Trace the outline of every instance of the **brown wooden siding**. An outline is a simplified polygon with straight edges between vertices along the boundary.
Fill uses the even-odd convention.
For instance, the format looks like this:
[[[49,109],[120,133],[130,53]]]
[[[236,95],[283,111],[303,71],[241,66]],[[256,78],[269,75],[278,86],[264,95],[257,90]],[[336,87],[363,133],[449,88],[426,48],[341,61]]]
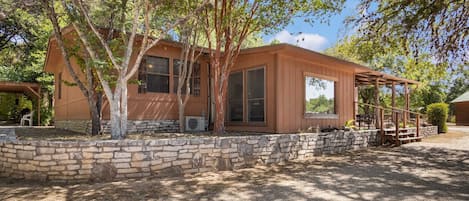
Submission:
[[[60,54],[58,55],[55,54],[54,57],[56,57],[56,66],[54,69],[56,70],[54,74],[56,82],[58,82],[58,74],[62,71],[62,79],[65,83],[62,82],[61,90],[62,90],[60,100],[58,97],[59,93],[56,93],[55,92],[55,100],[54,104],[55,110],[55,120],[84,120],[90,118],[87,100],[83,95],[80,89],[76,86],[68,84],[65,82],[71,83],[75,83],[72,77],[69,72],[66,68],[62,58]],[[55,88],[56,92],[59,90],[58,83],[56,83]],[[83,76],[80,72],[76,70],[79,76]],[[78,68],[75,63],[72,58],[72,63]]]
[[[337,70],[342,66],[331,66],[325,61],[321,61],[320,58],[310,57],[312,62],[302,59],[298,59],[294,57],[282,55],[279,60],[277,80],[276,81],[279,88],[277,96],[277,132],[281,133],[296,132],[306,130],[310,127],[314,128],[317,126],[323,127],[332,126],[338,127],[343,126],[346,121],[353,118],[354,82],[354,76],[352,72]],[[337,118],[309,118],[305,117],[304,112],[305,84],[305,73],[311,73],[336,78],[336,110]]]
[[[169,45],[159,45],[148,51],[148,55],[170,58],[170,93],[138,93],[138,86],[135,84],[128,84],[128,103],[129,119],[134,120],[153,119],[157,120],[170,119],[178,119],[177,95],[173,91],[172,61],[180,57],[180,49]],[[62,97],[58,99],[58,93],[55,93],[55,120],[85,120],[90,119],[89,111],[87,101],[78,87],[62,84]],[[201,87],[200,96],[192,96],[189,101],[186,107],[186,115],[200,116],[204,114],[208,116],[207,103],[208,92],[207,88],[208,84],[208,63],[201,59],[198,61],[201,65]],[[54,65],[47,68],[55,74],[55,80],[58,80],[58,74],[63,71],[62,79],[73,84],[73,80],[66,68],[60,53],[55,47],[56,45],[52,43],[50,49],[49,60],[48,65]],[[109,119],[109,106],[106,102],[106,98],[104,98],[103,115],[103,119]],[[135,62],[135,54],[132,58],[131,63]],[[56,82],[54,90],[58,90],[58,85]],[[79,69],[77,65],[73,63],[75,69]]]
[[[467,102],[460,102],[454,103],[455,105],[455,111],[456,121],[456,125],[464,125],[468,126],[469,124],[469,101]]]
[[[277,45],[279,46],[265,47],[243,51],[238,58],[232,71],[243,71],[254,68],[265,67],[265,124],[252,123],[232,124],[227,122],[227,130],[238,131],[269,132],[285,133],[305,130],[311,127],[343,126],[346,121],[353,118],[354,84],[354,69],[349,63],[338,61],[332,58],[295,47]],[[128,108],[130,120],[147,120],[178,119],[176,95],[173,91],[172,60],[180,57],[180,48],[167,43],[163,43],[149,50],[148,55],[170,58],[170,93],[138,93],[138,86],[134,84],[128,85]],[[336,82],[336,103],[337,119],[313,119],[304,117],[304,102],[305,90],[304,78],[306,72],[335,78]],[[55,120],[83,120],[90,119],[87,102],[77,86],[69,86],[62,84],[62,99],[55,98]],[[201,67],[201,87],[200,96],[191,98],[186,108],[186,115],[198,116],[209,113],[208,106],[208,68],[207,57],[199,60]],[[63,72],[63,80],[74,82],[66,69],[59,50],[53,42],[49,45],[48,59],[46,65],[46,71],[55,73],[56,79],[59,72]],[[103,119],[109,119],[109,111],[108,104],[104,102]],[[135,59],[135,54],[130,62],[133,63]]]
[[[129,105],[128,109],[129,113],[129,119],[139,120],[146,119],[154,119],[158,120],[167,119],[178,119],[178,111],[177,96],[172,89],[174,88],[173,83],[178,80],[173,80],[173,72],[172,68],[174,59],[180,59],[180,48],[164,45],[158,45],[147,52],[147,55],[169,58],[170,72],[170,93],[154,93],[150,92],[144,93],[138,93],[138,87],[135,83],[128,86]],[[185,115],[197,116],[208,115],[207,103],[208,95],[208,65],[205,60],[199,59],[199,62],[201,66],[201,90],[199,96],[191,96],[186,106]],[[131,61],[134,62],[135,58]]]

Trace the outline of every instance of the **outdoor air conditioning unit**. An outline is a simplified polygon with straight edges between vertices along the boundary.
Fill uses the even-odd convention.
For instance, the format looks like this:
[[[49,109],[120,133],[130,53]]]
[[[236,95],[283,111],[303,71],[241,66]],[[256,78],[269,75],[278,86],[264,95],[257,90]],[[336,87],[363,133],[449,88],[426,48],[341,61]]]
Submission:
[[[200,116],[186,116],[185,119],[185,131],[193,132],[196,131],[204,131],[205,129],[205,121],[204,117]]]

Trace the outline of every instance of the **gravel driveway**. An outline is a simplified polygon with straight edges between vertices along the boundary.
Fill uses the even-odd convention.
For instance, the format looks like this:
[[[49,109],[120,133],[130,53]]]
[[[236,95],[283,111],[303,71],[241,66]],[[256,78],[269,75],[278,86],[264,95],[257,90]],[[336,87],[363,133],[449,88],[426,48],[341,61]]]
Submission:
[[[231,172],[205,173],[173,178],[150,178],[106,183],[67,185],[42,184],[4,179],[0,181],[0,200],[296,200],[454,200],[469,200],[469,132],[451,129],[448,134],[427,138],[423,142],[410,144],[395,148],[376,148],[365,151],[350,153],[338,156],[319,157],[307,162],[294,162],[279,166],[262,166]]]

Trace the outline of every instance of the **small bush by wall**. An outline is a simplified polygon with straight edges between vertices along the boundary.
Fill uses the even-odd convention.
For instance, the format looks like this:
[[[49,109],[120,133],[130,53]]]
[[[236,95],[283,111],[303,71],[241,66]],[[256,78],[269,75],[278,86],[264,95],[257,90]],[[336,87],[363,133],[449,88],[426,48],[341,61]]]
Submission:
[[[431,124],[438,126],[438,132],[441,133],[446,133],[447,131],[447,127],[446,122],[448,115],[448,104],[444,103],[435,103],[427,106],[427,110],[428,120]]]

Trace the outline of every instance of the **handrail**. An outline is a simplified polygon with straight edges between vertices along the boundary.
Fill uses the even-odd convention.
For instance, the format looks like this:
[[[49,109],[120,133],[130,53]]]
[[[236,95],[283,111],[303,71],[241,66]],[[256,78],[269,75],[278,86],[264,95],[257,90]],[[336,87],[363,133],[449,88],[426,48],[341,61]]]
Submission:
[[[419,137],[420,128],[420,119],[421,113],[415,112],[412,111],[399,108],[392,107],[388,108],[380,106],[364,103],[360,103],[356,101],[353,102],[356,103],[360,105],[371,106],[369,107],[375,108],[379,110],[379,114],[375,114],[380,116],[379,117],[379,121],[380,120],[379,124],[381,137],[381,144],[384,144],[384,136],[385,138],[384,131],[384,121],[383,123],[384,115],[384,110],[391,111],[394,116],[395,113],[395,130],[396,128],[395,143],[400,146],[399,134],[400,130],[399,129],[399,119],[398,112],[396,111],[406,112],[404,113],[414,114],[417,116],[416,121],[416,137]],[[406,127],[406,124],[407,120],[404,116],[403,121],[403,126]]]
[[[355,103],[356,103],[363,105],[370,106],[378,109],[382,109],[390,111],[394,111],[396,110],[404,112],[407,112],[413,114],[419,115],[423,115],[423,114],[409,110],[401,109],[403,108],[390,107],[386,107],[378,106],[370,104],[364,103],[360,103],[355,101]]]

